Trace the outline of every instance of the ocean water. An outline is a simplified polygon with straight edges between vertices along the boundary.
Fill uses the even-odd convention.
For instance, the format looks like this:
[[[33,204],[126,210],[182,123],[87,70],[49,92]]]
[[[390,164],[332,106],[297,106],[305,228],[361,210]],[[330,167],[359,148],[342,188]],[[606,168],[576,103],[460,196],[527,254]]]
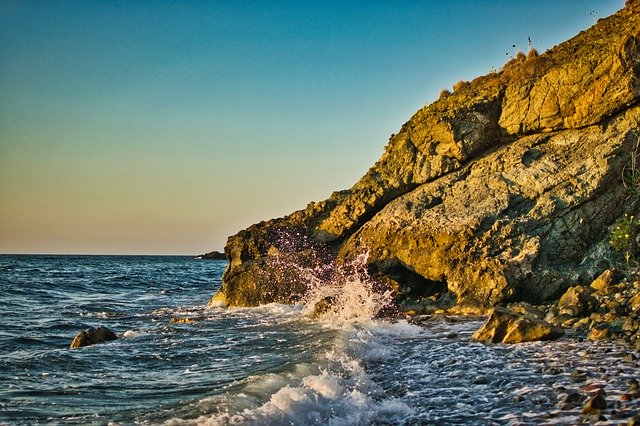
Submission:
[[[559,401],[572,390],[587,396],[591,384],[605,385],[608,401],[621,418],[640,407],[638,401],[620,401],[630,379],[639,377],[638,359],[615,344],[581,342],[569,336],[556,342],[487,346],[471,341],[469,336],[483,323],[478,320],[435,317],[418,326],[404,320],[378,319],[374,315],[386,301],[355,276],[332,284],[340,307],[331,314],[314,319],[309,306],[270,305],[256,308],[229,309],[205,306],[220,284],[226,262],[197,260],[185,257],[122,256],[0,256],[0,424],[246,424],[311,425],[428,424],[570,424],[578,422],[581,409],[561,410]],[[89,326],[106,326],[118,333],[119,340],[77,349],[68,349],[73,336]],[[176,317],[193,319],[187,323],[172,322]],[[613,418],[598,424],[620,424]]]

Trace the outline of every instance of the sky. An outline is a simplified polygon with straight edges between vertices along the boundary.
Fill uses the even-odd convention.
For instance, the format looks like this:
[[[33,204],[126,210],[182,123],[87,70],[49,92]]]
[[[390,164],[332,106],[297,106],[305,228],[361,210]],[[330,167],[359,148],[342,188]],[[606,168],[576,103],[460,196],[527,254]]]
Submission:
[[[137,254],[196,254],[224,248],[227,237],[254,223],[287,214],[328,197],[334,191],[351,187],[381,155],[388,140],[417,109],[434,101],[442,89],[500,68],[518,50],[528,51],[528,40],[541,53],[625,6],[623,0],[563,0],[287,1],[44,1],[1,0],[0,5],[0,253]]]

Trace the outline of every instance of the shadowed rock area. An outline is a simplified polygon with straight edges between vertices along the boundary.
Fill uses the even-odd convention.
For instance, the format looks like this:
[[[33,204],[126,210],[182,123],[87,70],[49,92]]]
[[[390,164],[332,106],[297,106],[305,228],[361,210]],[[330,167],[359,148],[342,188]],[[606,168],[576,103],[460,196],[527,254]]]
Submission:
[[[230,238],[224,251],[230,262],[221,288],[211,301],[237,307],[273,302],[293,303],[305,293],[308,283],[298,274],[301,268],[320,269],[326,278],[363,252],[369,253],[367,262],[372,276],[394,288],[397,299],[428,297],[450,301],[453,306],[482,310],[500,303],[523,301],[539,303],[556,298],[578,282],[589,282],[609,266],[611,251],[608,242],[610,227],[623,213],[634,213],[639,191],[625,183],[625,175],[634,174],[640,133],[640,3],[630,1],[623,10],[541,55],[518,55],[498,72],[477,78],[416,112],[390,140],[380,160],[349,190],[334,193],[330,198],[286,217],[258,223]]]

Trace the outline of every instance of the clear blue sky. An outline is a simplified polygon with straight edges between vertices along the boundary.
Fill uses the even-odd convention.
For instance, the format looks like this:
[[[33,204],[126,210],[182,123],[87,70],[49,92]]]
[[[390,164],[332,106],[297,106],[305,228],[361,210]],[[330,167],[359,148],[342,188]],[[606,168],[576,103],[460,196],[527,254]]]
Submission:
[[[388,139],[418,108],[435,100],[440,90],[500,67],[517,48],[526,51],[529,37],[541,53],[623,7],[624,0],[444,1],[19,1],[0,1],[0,253],[128,253],[193,254],[223,247],[228,236],[258,221],[283,215],[329,196],[332,191],[351,187],[377,159]]]

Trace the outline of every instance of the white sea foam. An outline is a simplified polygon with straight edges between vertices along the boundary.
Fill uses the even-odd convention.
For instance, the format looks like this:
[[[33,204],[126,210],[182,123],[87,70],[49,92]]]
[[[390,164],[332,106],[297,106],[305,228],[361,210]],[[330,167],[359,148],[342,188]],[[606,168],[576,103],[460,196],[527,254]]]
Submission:
[[[225,412],[188,421],[173,419],[169,424],[195,424],[218,425],[241,424],[253,425],[268,424],[292,424],[297,425],[320,424],[336,425],[349,424],[368,424],[381,417],[392,418],[397,415],[399,419],[412,411],[405,403],[391,399],[385,399],[377,386],[367,376],[359,361],[335,352],[324,354],[331,365],[322,372],[301,377],[268,375],[247,386],[243,392],[234,396],[240,406],[234,407],[224,404],[220,405],[220,400],[215,401],[219,407],[224,406]],[[272,392],[266,401],[253,407],[246,407],[248,401],[254,400],[258,389]]]
[[[304,299],[305,308],[303,314],[312,317],[319,317],[335,325],[339,324],[369,321],[377,315],[393,301],[391,290],[372,279],[367,270],[367,260],[368,254],[364,253],[346,265],[333,266],[333,272],[327,279],[325,274],[315,268],[302,268],[298,271],[301,278],[306,281],[309,289]]]
[[[391,302],[390,292],[380,290],[366,272],[366,258],[361,257],[337,273],[328,281],[309,269],[300,269],[300,276],[309,283],[310,290],[302,304],[295,307],[273,304],[251,309],[243,308],[229,310],[228,314],[249,316],[261,313],[289,322],[295,322],[300,327],[332,330],[330,336],[310,363],[301,363],[287,371],[249,377],[239,389],[226,395],[202,400],[201,404],[217,408],[217,414],[190,420],[171,419],[170,424],[205,424],[216,425],[239,424],[292,424],[296,425],[319,424],[366,424],[381,419],[401,418],[414,411],[406,404],[385,396],[383,391],[366,373],[363,362],[380,359],[387,359],[395,355],[392,349],[385,348],[384,340],[391,336],[415,336],[425,330],[404,322],[392,324],[374,318]],[[317,302],[331,300],[322,313],[315,312]]]
[[[132,329],[125,331],[123,334],[123,338],[129,339],[139,337],[142,333],[138,330],[133,330]]]

